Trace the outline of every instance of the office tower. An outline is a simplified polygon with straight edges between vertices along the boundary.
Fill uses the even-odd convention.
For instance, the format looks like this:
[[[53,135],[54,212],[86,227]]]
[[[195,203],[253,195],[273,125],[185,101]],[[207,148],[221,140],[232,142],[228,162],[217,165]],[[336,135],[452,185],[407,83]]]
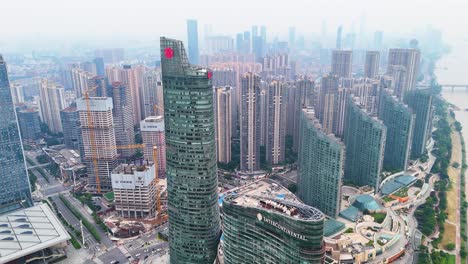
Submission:
[[[21,136],[22,140],[35,141],[40,139],[41,135],[41,129],[40,125],[41,123],[39,113],[36,109],[32,108],[29,108],[17,111],[17,115],[19,127],[21,132]]]
[[[392,65],[394,66],[390,66],[386,75],[391,78],[391,87],[394,92],[394,93],[400,100],[403,99],[404,95],[409,91],[407,85],[408,73],[405,67],[400,65]]]
[[[254,37],[258,36],[258,26],[256,25],[254,25],[251,27],[252,37]]]
[[[163,108],[164,110],[163,97],[163,90],[160,72],[153,70],[145,73],[143,79],[143,94],[144,116],[146,117],[158,115],[164,115]]]
[[[237,191],[227,195],[223,200],[223,232],[224,240],[223,244],[224,260],[225,264],[250,263],[306,263],[315,264],[324,263],[325,253],[325,248],[323,240],[323,233],[325,217],[322,212],[315,208],[302,203],[295,196],[280,184],[268,179],[264,179],[241,187]]]
[[[390,90],[384,89],[381,96],[379,114],[379,119],[383,121],[384,124],[387,128],[387,132],[385,148],[383,164],[384,169],[388,171],[397,170],[406,170],[410,156],[411,144],[413,133],[415,116],[410,108],[399,100],[397,97],[393,96]]]
[[[226,87],[219,87],[215,88],[215,104],[214,102],[215,110],[214,112],[215,116],[215,122],[217,149],[217,161],[223,163],[229,163],[231,160],[231,154],[232,120],[232,88],[228,86]]]
[[[28,176],[18,124],[12,97],[10,91],[10,86],[7,71],[6,63],[0,54],[0,129],[2,132],[0,139],[0,169],[0,212],[1,214],[18,209],[33,206]]]
[[[266,26],[262,25],[260,28],[260,35],[265,43],[267,40],[267,31]]]
[[[81,133],[81,126],[79,117],[79,113],[76,107],[71,106],[64,109],[60,112],[62,124],[64,139],[64,143],[67,148],[76,150],[80,150],[80,154],[82,152]]]
[[[420,157],[425,151],[426,143],[431,134],[432,122],[432,98],[431,91],[427,89],[423,90],[416,90],[410,91],[406,94],[404,98],[404,102],[412,109],[415,116],[415,121],[414,128],[411,151],[411,157],[416,158]]]
[[[336,218],[340,210],[341,190],[344,170],[345,150],[344,144],[337,138],[330,134],[323,131],[318,119],[316,119],[313,109],[308,108],[301,111],[300,122],[298,173],[298,195],[301,200],[308,205],[313,206],[332,218]]]
[[[104,62],[107,63],[117,63],[124,60],[125,54],[123,53],[125,53],[123,48],[114,48],[110,49],[99,49],[94,51],[94,57],[98,57],[103,58]]]
[[[380,53],[379,51],[367,51],[365,57],[364,73],[364,77],[371,78],[375,78],[379,73]]]
[[[389,74],[392,70],[392,66],[397,65],[404,66],[406,70],[407,75],[406,76],[406,81],[404,87],[407,87],[406,90],[407,91],[415,89],[416,84],[420,69],[420,60],[421,55],[419,49],[389,49],[388,62],[387,71]]]
[[[135,219],[143,219],[154,218],[156,215],[156,191],[157,185],[155,175],[155,165],[147,165],[121,164],[111,172],[112,185],[112,189],[114,193],[114,201],[115,209],[120,217]]]
[[[243,51],[243,47],[244,43],[243,33],[237,33],[236,36],[236,48],[237,52],[241,53]]]
[[[105,77],[105,73],[104,60],[102,57],[97,57],[93,59],[93,62],[95,66],[96,70],[96,75],[97,75],[101,77]]]
[[[162,77],[164,90],[164,106],[166,137],[166,150],[168,190],[169,237],[170,263],[213,263],[217,255],[217,247],[220,234],[220,224],[218,203],[216,151],[213,106],[212,72],[207,69],[189,64],[183,45],[181,41],[161,37],[161,53]]]
[[[199,61],[199,56],[198,35],[198,31],[197,20],[189,19],[191,20],[187,20],[188,51],[189,61],[191,64],[198,65]]]
[[[245,54],[251,53],[251,36],[250,31],[244,31],[243,34],[242,50],[241,52]]]
[[[285,94],[286,92],[286,88],[282,82],[276,80],[271,82],[268,89],[267,118],[267,124],[266,155],[266,160],[272,164],[278,164],[284,161],[285,157],[285,147],[286,125],[286,111],[287,103]]]
[[[295,27],[289,27],[288,33],[289,37],[289,46],[291,49],[295,47],[296,35],[296,31]]]
[[[379,188],[380,178],[382,167],[387,128],[380,120],[368,114],[360,103],[358,98],[351,97],[348,97],[347,110],[345,125],[346,128],[344,136],[344,141],[346,148],[346,156],[344,177],[345,183],[351,183],[358,186],[368,185],[374,189],[374,192],[377,192]]]
[[[79,120],[81,127],[83,150],[81,154],[84,163],[87,167],[88,181],[89,188],[93,191],[99,192],[99,188],[103,192],[110,191],[112,186],[111,181],[111,173],[118,165],[117,160],[118,156],[116,148],[116,144],[114,128],[113,107],[112,98],[100,97],[92,97],[88,100],[81,98],[77,99],[77,109],[79,113]]]
[[[133,125],[133,112],[131,92],[128,85],[124,85],[118,82],[114,82],[111,84],[112,88],[113,112],[114,127],[116,144],[118,146],[124,146],[133,145],[135,142],[135,137]],[[129,158],[136,154],[136,150],[132,148],[126,148],[122,149],[118,149],[118,154],[125,158]]]
[[[338,92],[339,84],[339,80],[338,76],[334,75],[326,75],[321,78],[320,83],[321,87],[320,88],[320,92],[318,110],[316,114],[322,125],[324,130],[328,133],[332,133],[333,129],[333,121],[336,104],[336,99]]]
[[[54,133],[62,132],[62,126],[60,116],[60,111],[65,108],[64,91],[63,87],[49,80],[43,80],[41,84],[40,91],[41,105],[40,103],[41,110],[41,114],[43,122],[47,124],[51,132]]]
[[[352,51],[350,50],[333,50],[332,53],[332,58],[331,73],[332,75],[336,75],[339,77],[347,78],[351,78],[352,76]]]
[[[381,51],[383,48],[383,31],[376,31],[374,34],[374,43],[373,48],[378,51]]]
[[[260,36],[254,36],[252,42],[252,51],[255,55],[256,58],[259,59],[264,56],[265,50],[264,43],[264,39]]]
[[[221,36],[217,35],[219,36],[211,36],[206,39],[206,51],[210,54],[226,53],[235,51],[234,50],[234,40],[232,37],[228,36]]]
[[[261,133],[260,124],[260,105],[259,101],[260,89],[260,77],[254,73],[248,72],[241,78],[241,96],[240,119],[240,157],[241,155],[240,168],[242,172],[252,172],[260,169],[260,131]]]
[[[336,49],[338,49],[338,50],[342,48],[342,26],[340,25],[337,30],[336,43]]]
[[[158,174],[160,178],[164,178],[166,175],[166,150],[165,137],[164,120],[163,116],[150,116],[141,121],[140,126],[142,139],[144,146],[144,159],[154,163],[153,153],[154,154],[153,148],[156,147],[157,149],[156,156],[157,154],[157,166]]]

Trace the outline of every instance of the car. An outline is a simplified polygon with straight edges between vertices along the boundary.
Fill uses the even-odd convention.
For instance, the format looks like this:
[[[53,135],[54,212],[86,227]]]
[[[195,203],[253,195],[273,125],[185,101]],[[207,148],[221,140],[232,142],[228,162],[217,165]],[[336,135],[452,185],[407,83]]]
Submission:
[[[110,264],[118,264],[121,262],[117,261],[113,260],[115,261],[111,261]]]
[[[144,258],[145,261],[149,256],[147,254]]]

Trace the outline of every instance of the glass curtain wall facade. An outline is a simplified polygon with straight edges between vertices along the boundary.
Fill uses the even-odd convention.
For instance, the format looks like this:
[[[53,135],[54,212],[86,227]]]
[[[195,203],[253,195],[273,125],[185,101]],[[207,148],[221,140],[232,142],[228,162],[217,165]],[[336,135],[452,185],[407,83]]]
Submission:
[[[2,55],[0,55],[0,169],[0,214],[25,207],[29,207],[33,205],[31,194],[30,187],[21,140],[19,128],[12,97],[10,90],[10,86],[7,74],[6,62],[3,59]]]
[[[220,235],[220,225],[217,184],[217,169],[213,104],[212,72],[207,69],[189,64],[184,47],[181,41],[161,37],[161,56],[165,122],[167,175],[168,187],[168,198],[170,263],[213,263],[217,254],[217,248]]]

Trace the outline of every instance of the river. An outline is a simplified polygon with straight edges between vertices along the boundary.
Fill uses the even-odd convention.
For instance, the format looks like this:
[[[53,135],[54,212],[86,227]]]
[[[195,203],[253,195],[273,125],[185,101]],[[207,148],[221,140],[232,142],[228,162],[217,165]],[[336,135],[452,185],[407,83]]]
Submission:
[[[437,79],[440,84],[468,84],[468,40],[458,40],[450,43],[452,49],[450,53],[442,57],[437,64],[435,72]],[[468,143],[468,111],[463,111],[468,108],[468,91],[463,88],[455,88],[453,93],[450,88],[443,88],[442,93],[443,97],[450,103],[456,105],[460,110],[455,112],[456,119],[462,124],[463,128],[462,132],[464,141]]]

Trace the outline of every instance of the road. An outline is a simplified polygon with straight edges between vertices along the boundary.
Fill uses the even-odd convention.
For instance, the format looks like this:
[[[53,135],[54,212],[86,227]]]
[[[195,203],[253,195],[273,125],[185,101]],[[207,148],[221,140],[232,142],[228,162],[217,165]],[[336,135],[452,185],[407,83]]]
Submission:
[[[146,256],[150,256],[165,251],[167,251],[169,246],[168,243],[160,240],[157,237],[158,232],[162,231],[162,230],[167,228],[167,223],[147,233],[143,234],[137,239],[131,241],[123,245],[124,249],[128,254],[132,256],[133,259],[137,259],[144,260]]]

